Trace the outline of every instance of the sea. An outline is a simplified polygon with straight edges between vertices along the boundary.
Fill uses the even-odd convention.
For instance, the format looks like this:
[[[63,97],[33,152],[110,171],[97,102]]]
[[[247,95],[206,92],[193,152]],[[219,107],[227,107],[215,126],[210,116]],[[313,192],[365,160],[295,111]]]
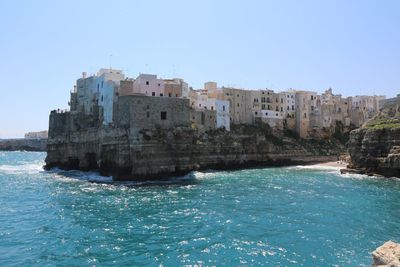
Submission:
[[[387,240],[400,241],[400,180],[356,175],[341,175],[337,168],[320,166],[301,166],[223,171],[194,172],[187,175],[166,180],[113,183],[111,177],[103,177],[94,172],[64,171],[57,169],[45,172],[42,168],[46,154],[33,152],[0,152],[0,266],[370,266],[372,262],[371,252]]]

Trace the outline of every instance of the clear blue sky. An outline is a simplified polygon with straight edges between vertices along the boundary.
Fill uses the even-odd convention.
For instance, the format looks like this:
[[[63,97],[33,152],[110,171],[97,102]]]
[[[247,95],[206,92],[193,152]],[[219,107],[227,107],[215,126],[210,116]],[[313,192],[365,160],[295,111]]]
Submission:
[[[231,85],[248,88],[259,88],[268,87],[278,91],[289,88],[313,90],[320,92],[329,87],[346,96],[360,94],[382,94],[393,96],[400,92],[400,1],[380,0],[284,1],[214,1],[109,1],[27,1],[1,0],[0,5],[0,79],[0,138],[11,137],[22,137],[24,132],[47,129],[49,111],[58,108],[66,108],[70,90],[82,71],[92,73],[110,64],[110,53],[112,67],[123,69],[129,76],[134,77],[140,72],[154,73],[165,77],[180,76],[195,88],[200,88],[205,81],[213,80],[222,85]]]

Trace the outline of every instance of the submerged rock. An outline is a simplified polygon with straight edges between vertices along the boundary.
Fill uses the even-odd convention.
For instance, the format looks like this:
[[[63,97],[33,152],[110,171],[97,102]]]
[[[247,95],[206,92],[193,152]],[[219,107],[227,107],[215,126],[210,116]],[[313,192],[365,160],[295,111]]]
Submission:
[[[372,254],[373,260],[373,264],[372,266],[376,267],[381,266],[396,267],[400,267],[400,244],[398,244],[392,241],[388,241],[381,246],[376,249]]]

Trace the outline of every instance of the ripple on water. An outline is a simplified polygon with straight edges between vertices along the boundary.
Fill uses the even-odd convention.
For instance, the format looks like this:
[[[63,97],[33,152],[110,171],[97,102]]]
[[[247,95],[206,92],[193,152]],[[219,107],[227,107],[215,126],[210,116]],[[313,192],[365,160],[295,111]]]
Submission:
[[[370,265],[370,251],[386,240],[400,237],[400,180],[383,179],[354,175],[342,175],[335,169],[302,167],[272,168],[216,172],[194,172],[184,177],[163,181],[149,181],[112,183],[111,177],[103,177],[95,173],[54,170],[48,172],[41,170],[45,153],[2,153],[0,159],[0,245],[0,265],[173,265],[232,265],[327,266]]]

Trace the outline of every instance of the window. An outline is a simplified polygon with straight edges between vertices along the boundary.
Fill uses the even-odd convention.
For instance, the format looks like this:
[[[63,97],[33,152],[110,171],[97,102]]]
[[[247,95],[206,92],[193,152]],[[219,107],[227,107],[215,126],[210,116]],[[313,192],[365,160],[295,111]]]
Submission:
[[[146,117],[149,118],[150,116],[150,114],[147,110],[146,115]]]
[[[155,96],[155,92],[152,92],[152,96]]]
[[[215,107],[211,106],[211,110],[214,110],[214,108]]]
[[[147,105],[147,109],[149,109],[149,105]]]
[[[277,105],[276,107],[276,111],[279,111],[279,109]]]
[[[271,108],[269,104],[267,108],[269,110],[271,110]]]
[[[264,111],[265,107],[265,104],[262,104],[262,108]]]
[[[101,87],[102,89],[103,87],[103,82],[102,80]]]
[[[311,110],[314,111],[314,106],[311,106]]]
[[[199,104],[199,107],[201,107],[201,104]]]
[[[287,110],[290,110],[290,108],[291,107],[287,106]]]
[[[170,93],[168,93],[168,96],[171,97],[173,95]]]
[[[160,94],[161,98],[163,95],[161,92]]]
[[[176,97],[178,97],[178,94],[176,94]]]
[[[158,84],[159,88],[161,85],[159,82]]]
[[[101,102],[103,102],[103,94],[101,97]]]
[[[281,107],[281,112],[283,112],[283,107]]]
[[[267,102],[265,100],[265,97],[262,97],[261,102],[263,103]]]
[[[239,97],[239,94],[237,94],[237,97]]]
[[[258,115],[258,112],[256,110],[255,115]]]
[[[283,103],[283,98],[281,98],[281,103]]]
[[[304,118],[307,118],[307,114],[305,112],[304,114]]]
[[[279,101],[277,97],[276,99],[276,103],[280,102]]]
[[[294,105],[292,105],[292,110],[294,110]]]
[[[167,118],[167,112],[163,111],[161,113],[161,120],[166,120]]]
[[[237,103],[237,107],[241,106],[239,105],[241,104]]]
[[[225,111],[225,105],[223,105],[223,111]]]
[[[146,85],[149,85],[149,81],[146,81]]]
[[[313,96],[311,94],[311,100],[313,100]]]

